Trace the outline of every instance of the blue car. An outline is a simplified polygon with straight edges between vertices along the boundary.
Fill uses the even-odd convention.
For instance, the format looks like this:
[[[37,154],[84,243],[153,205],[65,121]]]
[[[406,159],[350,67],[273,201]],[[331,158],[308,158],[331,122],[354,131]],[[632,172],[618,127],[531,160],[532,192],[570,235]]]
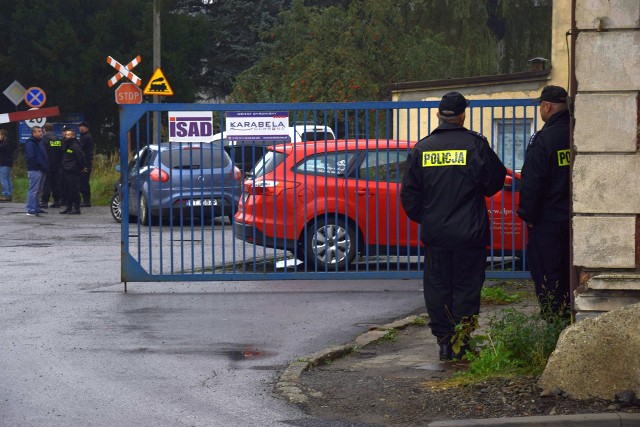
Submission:
[[[129,190],[128,216],[144,225],[148,225],[157,220],[175,220],[187,218],[208,218],[226,216],[232,221],[242,192],[243,175],[220,144],[200,143],[183,143],[170,142],[143,147],[130,161],[124,178]],[[121,190],[118,182],[111,204],[111,213],[117,222],[121,222],[122,216]]]

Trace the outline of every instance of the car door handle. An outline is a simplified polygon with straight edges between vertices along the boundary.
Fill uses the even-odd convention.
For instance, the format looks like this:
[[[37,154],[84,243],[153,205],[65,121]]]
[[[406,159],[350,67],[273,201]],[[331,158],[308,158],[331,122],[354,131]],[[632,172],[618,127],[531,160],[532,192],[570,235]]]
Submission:
[[[367,189],[360,189],[362,190],[358,190],[357,193],[359,195],[371,195],[375,194],[375,192]]]

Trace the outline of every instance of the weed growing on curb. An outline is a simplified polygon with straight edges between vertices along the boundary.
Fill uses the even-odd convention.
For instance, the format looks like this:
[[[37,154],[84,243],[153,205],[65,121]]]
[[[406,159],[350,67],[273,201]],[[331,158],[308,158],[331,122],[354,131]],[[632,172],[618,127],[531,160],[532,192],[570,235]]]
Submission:
[[[504,310],[498,315],[490,319],[486,333],[472,337],[471,345],[480,351],[476,353],[469,352],[464,356],[469,362],[468,371],[458,374],[469,380],[481,380],[491,376],[538,375],[543,371],[550,355],[555,348],[559,335],[569,325],[569,320],[565,319],[560,316],[544,319],[538,313],[529,315],[510,308]]]
[[[380,340],[383,341],[393,341],[397,340],[398,334],[398,330],[396,329],[389,329],[386,333]]]
[[[410,325],[415,326],[425,326],[427,325],[427,321],[425,317],[423,316],[416,316],[410,323]]]

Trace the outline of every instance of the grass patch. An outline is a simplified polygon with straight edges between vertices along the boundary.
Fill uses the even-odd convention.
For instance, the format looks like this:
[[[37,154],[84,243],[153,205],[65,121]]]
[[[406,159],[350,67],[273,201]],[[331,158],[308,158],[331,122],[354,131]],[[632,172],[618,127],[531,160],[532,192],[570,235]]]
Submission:
[[[90,179],[91,193],[91,204],[99,206],[105,206],[109,205],[113,194],[115,184],[120,178],[120,174],[115,171],[115,166],[120,163],[119,154],[113,153],[109,155],[96,154],[93,163],[93,168]],[[26,202],[26,198],[28,187],[28,181],[24,156],[21,151],[16,154],[16,160],[12,169],[13,201],[18,202]]]
[[[489,287],[483,287],[481,291],[481,302],[487,304],[500,305],[509,304],[514,302],[518,302],[522,300],[522,295],[519,293],[508,293],[504,287],[500,286],[491,286]]]

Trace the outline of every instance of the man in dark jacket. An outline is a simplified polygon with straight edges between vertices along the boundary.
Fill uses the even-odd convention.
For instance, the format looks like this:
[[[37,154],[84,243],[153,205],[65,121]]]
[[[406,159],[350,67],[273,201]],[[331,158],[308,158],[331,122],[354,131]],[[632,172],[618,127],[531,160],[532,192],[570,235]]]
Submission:
[[[489,221],[485,198],[493,195],[503,188],[506,170],[484,136],[463,127],[466,116],[465,112],[468,102],[460,93],[451,92],[444,95],[439,105],[438,116],[440,124],[430,135],[417,143],[407,159],[407,170],[403,178],[401,193],[401,202],[410,219],[421,224],[421,239],[425,246],[424,296],[429,319],[429,325],[440,346],[440,360],[462,357],[468,348],[465,341],[459,351],[453,352],[451,341],[457,324],[464,323],[473,329],[475,315],[479,315],[481,290],[484,281],[487,253],[486,249],[490,242]]]
[[[0,201],[7,202],[12,200],[12,180],[11,176],[15,153],[17,147],[15,142],[10,138],[8,132],[4,129],[0,129],[0,184],[2,187],[2,193],[0,196]]]
[[[89,131],[89,125],[87,121],[82,121],[79,126],[80,134],[80,140],[79,142],[84,155],[86,168],[86,172],[82,172],[80,176],[80,192],[82,196],[82,207],[91,207],[91,201],[90,178],[91,173],[94,153],[94,144],[93,137]]]
[[[59,212],[61,214],[80,214],[80,177],[86,170],[84,154],[76,136],[75,130],[71,129],[64,130],[63,153],[61,163],[61,167],[63,174],[63,180],[64,198],[66,202],[66,209]]]
[[[43,142],[47,151],[49,162],[49,169],[46,177],[41,199],[41,205],[46,206],[53,195],[53,203],[48,207],[53,208],[59,208],[61,197],[61,177],[60,165],[63,153],[61,137],[55,133],[53,124],[49,123],[45,123],[43,127],[44,133],[43,138]]]
[[[570,197],[569,193],[570,177],[570,116],[567,106],[567,91],[559,86],[546,86],[537,100],[541,118],[545,123],[541,130],[532,136],[526,151],[525,161],[522,169],[519,207],[517,213],[527,224],[528,233],[527,262],[531,272],[542,313],[545,317],[550,314],[570,317],[569,282],[570,278],[569,241]]]
[[[45,176],[48,170],[48,158],[46,150],[42,141],[43,135],[42,127],[34,126],[31,130],[31,135],[25,143],[24,147],[24,151],[26,162],[26,166],[29,183],[26,206],[27,216],[37,216],[48,213],[42,209],[39,204],[40,196],[44,183]]]

